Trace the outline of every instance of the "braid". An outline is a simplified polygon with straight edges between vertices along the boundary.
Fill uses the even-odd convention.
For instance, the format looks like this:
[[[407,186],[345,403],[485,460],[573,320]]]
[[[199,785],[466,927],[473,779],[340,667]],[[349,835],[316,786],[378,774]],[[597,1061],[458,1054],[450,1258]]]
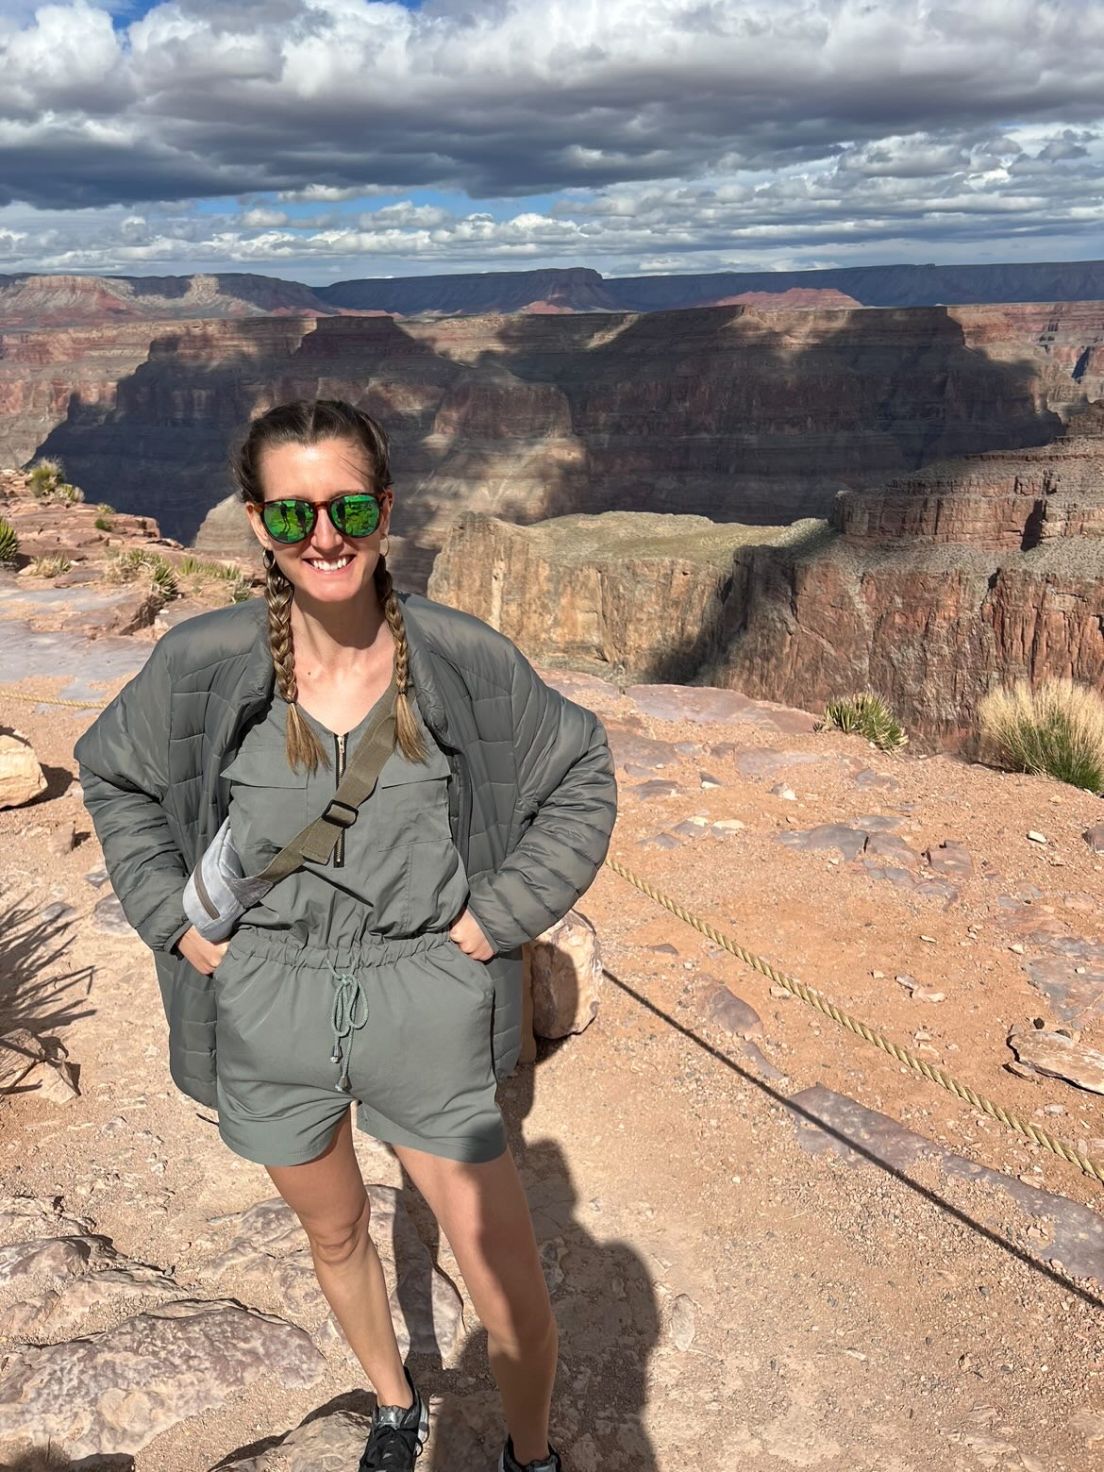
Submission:
[[[292,585],[283,575],[272,556],[268,553],[265,557],[269,643],[279,692],[288,705],[286,752],[289,765],[294,771],[304,765],[311,773],[316,770],[320,761],[327,765],[329,760],[313,731],[304,720],[298,706],[291,621]]]
[[[408,761],[425,762],[427,753],[409,698],[409,650],[400,603],[394,591],[391,575],[381,554],[374,569],[374,580],[381,607],[393,637],[395,652],[395,673],[397,689],[396,708],[396,734],[398,746]]]

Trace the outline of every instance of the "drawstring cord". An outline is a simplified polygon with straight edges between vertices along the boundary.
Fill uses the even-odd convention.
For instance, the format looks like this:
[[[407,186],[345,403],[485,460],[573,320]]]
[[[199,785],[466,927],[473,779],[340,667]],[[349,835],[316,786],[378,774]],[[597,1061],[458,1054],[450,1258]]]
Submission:
[[[335,1089],[346,1093],[351,1087],[343,1044],[344,1040],[351,1037],[352,1032],[364,1026],[368,1017],[368,1004],[354,974],[338,971],[330,962],[335,992],[331,1016],[334,1038],[330,1062],[343,1068]]]

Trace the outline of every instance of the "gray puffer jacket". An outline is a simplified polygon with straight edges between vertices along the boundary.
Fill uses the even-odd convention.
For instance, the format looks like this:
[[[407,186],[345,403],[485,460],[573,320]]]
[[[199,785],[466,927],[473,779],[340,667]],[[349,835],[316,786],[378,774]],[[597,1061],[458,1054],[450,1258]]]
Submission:
[[[412,679],[423,720],[450,762],[449,801],[453,835],[469,876],[471,909],[497,953],[488,965],[494,979],[493,1047],[496,1076],[503,1077],[515,1066],[521,1039],[521,946],[559,919],[591,884],[606,854],[616,814],[616,787],[605,732],[597,716],[545,685],[511,642],[478,619],[416,595],[402,595]],[[196,970],[173,946],[190,926],[181,904],[186,878],[227,814],[230,782],[220,776],[250,723],[265,713],[275,689],[264,600],[251,600],[186,620],[162,636],[144,667],[111,702],[74,746],[84,795],[116,894],[130,923],[153,952],[170,1031],[170,1071],[179,1089],[202,1104],[215,1108],[215,996],[213,978]]]

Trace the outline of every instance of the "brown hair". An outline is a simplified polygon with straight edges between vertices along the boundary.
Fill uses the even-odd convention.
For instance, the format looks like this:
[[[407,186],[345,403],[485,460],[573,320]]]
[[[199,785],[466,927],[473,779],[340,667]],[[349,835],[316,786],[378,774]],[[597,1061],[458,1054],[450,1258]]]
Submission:
[[[270,447],[288,444],[309,445],[328,440],[349,440],[363,451],[372,471],[372,489],[378,491],[390,486],[389,444],[385,430],[367,414],[342,400],[314,399],[280,404],[253,420],[232,462],[233,475],[244,501],[259,504],[264,501],[259,472],[262,452]],[[312,772],[329,758],[298,707],[291,619],[293,587],[272,556],[265,555],[269,642],[279,693],[288,704],[287,755],[293,770],[303,766]],[[393,637],[395,651],[396,709],[397,745],[409,761],[425,761],[426,749],[410,703],[409,653],[402,612],[385,559],[381,554],[374,571],[375,591]]]

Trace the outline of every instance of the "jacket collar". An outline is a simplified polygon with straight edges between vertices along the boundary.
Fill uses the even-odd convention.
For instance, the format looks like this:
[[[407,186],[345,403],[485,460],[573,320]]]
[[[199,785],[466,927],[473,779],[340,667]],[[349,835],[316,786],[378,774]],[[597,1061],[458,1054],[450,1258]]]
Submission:
[[[444,741],[448,738],[449,727],[448,716],[435,675],[432,646],[409,605],[407,593],[399,593],[407,637],[410,671],[422,719],[433,734]],[[275,673],[269,647],[266,602],[262,599],[253,600],[258,606],[256,636],[251,646],[246,673],[238,694],[243,704],[271,700],[275,685]]]

